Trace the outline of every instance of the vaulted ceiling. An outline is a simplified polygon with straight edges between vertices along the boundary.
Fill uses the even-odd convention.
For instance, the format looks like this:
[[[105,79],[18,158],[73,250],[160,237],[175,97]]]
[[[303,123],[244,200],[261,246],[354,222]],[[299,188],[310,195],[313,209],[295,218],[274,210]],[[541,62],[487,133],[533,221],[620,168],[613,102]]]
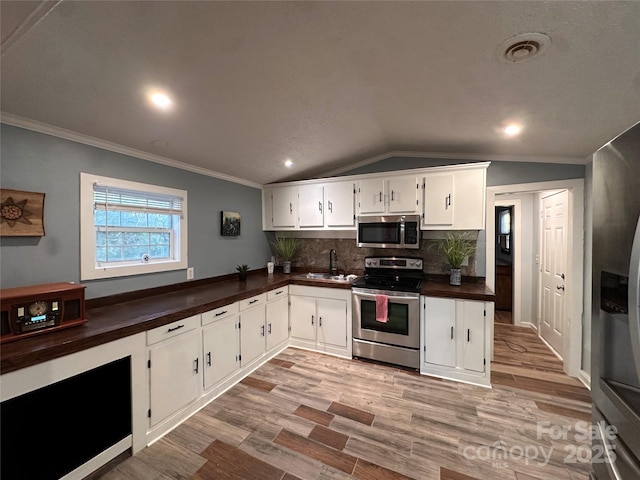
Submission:
[[[154,160],[257,184],[333,173],[392,152],[468,158],[581,163],[606,142],[640,120],[640,1],[379,1],[375,2],[165,1],[58,1],[28,2],[4,0],[0,4],[2,18],[1,121],[97,144]],[[509,61],[503,54],[516,36],[529,33],[539,34],[517,48]],[[151,92],[164,92],[172,104],[161,110],[147,100]],[[507,136],[502,129],[511,122],[523,128],[519,135]],[[289,169],[283,165],[288,158],[294,163]]]

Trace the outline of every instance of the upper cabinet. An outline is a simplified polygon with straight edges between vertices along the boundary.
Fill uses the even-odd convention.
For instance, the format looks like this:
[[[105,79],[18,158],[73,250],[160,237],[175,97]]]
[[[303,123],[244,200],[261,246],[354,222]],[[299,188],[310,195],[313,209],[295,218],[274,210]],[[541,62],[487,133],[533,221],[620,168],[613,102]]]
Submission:
[[[421,213],[419,205],[420,196],[419,194],[420,182],[419,178],[413,175],[407,176],[401,176],[381,177],[366,179],[362,179],[359,183],[359,206],[358,211],[360,215],[379,214],[410,214]]]
[[[357,175],[333,179],[321,179],[264,186],[263,191],[263,230],[355,230],[357,215],[393,215],[420,214],[422,219],[421,230],[484,230],[485,208],[486,172],[489,162],[418,169],[396,172]]]
[[[423,197],[422,230],[481,230],[485,228],[486,176],[486,164],[481,164],[485,167],[472,167],[446,172],[441,171],[425,174],[423,181]]]

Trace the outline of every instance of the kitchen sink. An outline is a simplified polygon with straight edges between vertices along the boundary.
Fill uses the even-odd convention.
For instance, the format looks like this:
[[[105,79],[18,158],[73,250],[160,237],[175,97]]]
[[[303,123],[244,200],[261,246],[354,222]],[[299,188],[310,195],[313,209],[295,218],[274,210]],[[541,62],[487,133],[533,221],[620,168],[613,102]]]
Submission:
[[[328,273],[317,273],[309,272],[309,273],[297,275],[295,278],[305,279],[322,280],[337,282],[351,283],[357,277],[354,275],[332,275]]]

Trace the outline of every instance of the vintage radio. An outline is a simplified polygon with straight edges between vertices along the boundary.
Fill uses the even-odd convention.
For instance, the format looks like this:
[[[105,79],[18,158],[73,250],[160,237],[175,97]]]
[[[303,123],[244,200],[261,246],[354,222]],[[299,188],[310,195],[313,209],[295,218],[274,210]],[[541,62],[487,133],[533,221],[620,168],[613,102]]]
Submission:
[[[0,343],[3,343],[43,333],[79,325],[86,323],[84,294],[86,286],[68,282],[4,289],[0,290]]]

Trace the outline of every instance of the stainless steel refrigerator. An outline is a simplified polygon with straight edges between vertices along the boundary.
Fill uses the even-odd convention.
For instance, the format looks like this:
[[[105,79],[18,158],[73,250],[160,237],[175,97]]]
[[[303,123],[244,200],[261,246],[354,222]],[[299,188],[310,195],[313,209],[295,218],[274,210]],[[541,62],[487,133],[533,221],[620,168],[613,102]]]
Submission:
[[[592,316],[592,384],[593,412],[592,477],[601,480],[640,480],[640,289],[640,124],[636,124],[593,155],[593,293]]]

